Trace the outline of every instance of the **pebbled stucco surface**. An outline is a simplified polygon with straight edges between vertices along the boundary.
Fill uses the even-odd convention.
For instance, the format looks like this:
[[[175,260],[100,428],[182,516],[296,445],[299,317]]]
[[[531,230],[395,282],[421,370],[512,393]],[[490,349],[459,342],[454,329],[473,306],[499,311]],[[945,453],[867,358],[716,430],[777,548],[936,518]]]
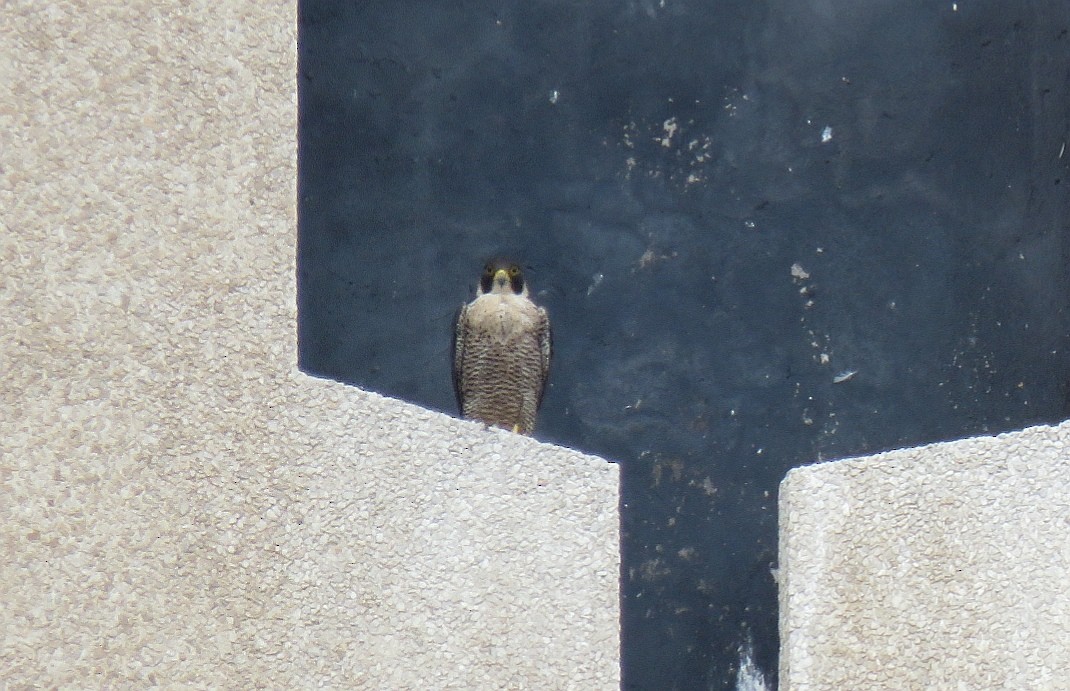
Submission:
[[[7,2],[0,25],[0,188],[0,356],[0,664],[3,686],[267,688],[615,688],[619,680],[617,467],[602,460],[459,420],[297,372],[295,271],[296,109],[296,3],[23,2]]]
[[[780,493],[780,687],[791,690],[858,689],[1070,689],[1070,589],[1067,578],[1070,557],[1070,422],[1054,427],[1035,427],[994,437],[973,438],[794,469],[785,478]]]

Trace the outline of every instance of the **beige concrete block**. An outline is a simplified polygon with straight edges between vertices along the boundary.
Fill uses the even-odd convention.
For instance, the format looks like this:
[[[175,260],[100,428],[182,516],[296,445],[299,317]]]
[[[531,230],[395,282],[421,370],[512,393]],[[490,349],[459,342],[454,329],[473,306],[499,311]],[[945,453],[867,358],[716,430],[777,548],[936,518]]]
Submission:
[[[1036,427],[1001,436],[968,439],[793,469],[780,487],[780,578],[781,685],[788,690],[853,689],[1070,689],[1070,451],[1070,422],[1056,427]]]
[[[3,686],[301,688],[317,685],[375,688],[615,688],[619,679],[617,467],[604,461],[411,406],[297,372],[295,271],[296,113],[296,2],[41,2],[5,2],[0,32],[0,310],[0,603],[0,667]]]

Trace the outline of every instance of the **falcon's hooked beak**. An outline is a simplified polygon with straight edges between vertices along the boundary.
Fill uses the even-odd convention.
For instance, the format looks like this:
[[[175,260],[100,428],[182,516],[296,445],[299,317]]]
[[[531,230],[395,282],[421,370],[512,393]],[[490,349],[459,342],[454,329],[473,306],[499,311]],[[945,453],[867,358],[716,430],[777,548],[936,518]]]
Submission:
[[[511,280],[507,270],[500,268],[494,273],[494,283],[497,284],[498,288],[503,289],[509,285]]]

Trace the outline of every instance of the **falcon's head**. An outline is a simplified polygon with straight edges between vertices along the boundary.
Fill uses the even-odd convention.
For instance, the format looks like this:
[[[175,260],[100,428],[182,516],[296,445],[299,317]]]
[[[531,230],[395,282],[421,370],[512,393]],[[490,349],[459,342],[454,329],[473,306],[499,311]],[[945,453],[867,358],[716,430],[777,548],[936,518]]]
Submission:
[[[512,294],[527,297],[528,291],[521,268],[517,263],[501,259],[496,259],[488,262],[485,266],[481,277],[478,291],[479,295],[489,294],[504,295]]]

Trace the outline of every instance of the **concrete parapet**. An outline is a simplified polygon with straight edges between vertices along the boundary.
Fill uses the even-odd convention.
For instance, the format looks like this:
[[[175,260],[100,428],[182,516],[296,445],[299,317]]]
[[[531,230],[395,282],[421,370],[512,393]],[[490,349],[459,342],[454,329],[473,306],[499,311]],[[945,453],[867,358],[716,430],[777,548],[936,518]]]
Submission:
[[[295,219],[296,161],[296,2],[26,2],[6,3],[0,28],[0,244],[0,512],[3,687],[144,687],[151,684],[225,688],[302,688],[314,685],[374,688],[616,688],[619,680],[617,467],[604,461],[304,375],[296,370]]]
[[[1056,427],[1037,427],[995,437],[973,438],[794,469],[785,478],[780,492],[780,688],[791,690],[894,689],[1070,689],[1070,465],[1070,422]]]

